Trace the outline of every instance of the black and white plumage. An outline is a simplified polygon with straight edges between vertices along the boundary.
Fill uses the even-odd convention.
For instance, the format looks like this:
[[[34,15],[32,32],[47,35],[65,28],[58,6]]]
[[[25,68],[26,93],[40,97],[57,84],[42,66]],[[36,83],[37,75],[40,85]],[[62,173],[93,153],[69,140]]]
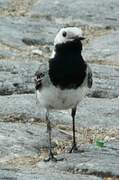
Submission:
[[[91,70],[89,66],[84,60],[81,54],[82,48],[82,42],[81,42],[84,38],[82,34],[82,30],[80,28],[72,27],[68,27],[66,28],[62,28],[58,33],[55,38],[54,43],[54,49],[51,57],[48,63],[47,63],[40,65],[40,66],[38,70],[35,74],[35,83],[36,87],[37,101],[39,102],[40,106],[47,109],[46,117],[47,123],[47,127],[49,134],[49,156],[48,160],[56,160],[53,155],[51,148],[51,130],[50,121],[48,115],[50,110],[53,109],[72,109],[71,116],[72,116],[73,124],[73,144],[70,152],[77,149],[75,138],[75,120],[76,108],[78,104],[86,94],[89,87],[90,89],[92,85],[92,74]]]

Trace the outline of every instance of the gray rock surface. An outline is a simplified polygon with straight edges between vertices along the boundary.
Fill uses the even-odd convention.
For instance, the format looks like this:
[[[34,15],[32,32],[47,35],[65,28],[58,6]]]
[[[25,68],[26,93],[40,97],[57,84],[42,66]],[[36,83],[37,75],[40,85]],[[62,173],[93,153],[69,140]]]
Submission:
[[[0,176],[1,179],[5,179],[20,180],[37,180],[35,179],[40,180],[62,180],[60,179],[65,180],[79,180],[80,177],[80,180],[100,180],[102,179],[94,176],[90,176],[88,175],[89,176],[80,175],[76,176],[78,175],[67,175],[59,173],[54,173],[51,175],[50,173],[46,175],[46,173],[42,174],[44,173],[39,174],[41,173],[37,170],[38,171],[29,170],[32,172],[26,171],[16,171],[8,169],[3,170],[5,169],[3,169],[0,173],[1,173]]]
[[[85,1],[81,0],[68,0],[68,2],[63,0],[57,0],[50,2],[52,1],[48,0],[41,1],[40,0],[33,6],[32,15],[46,16],[50,16],[52,18],[56,17],[55,18],[57,21],[57,18],[61,18],[66,20],[68,21],[72,21],[72,20],[81,22],[89,24],[89,23],[102,25],[105,26],[117,26],[117,28],[119,24],[118,19],[119,13],[118,9],[119,3],[117,0],[109,0],[108,2],[105,0],[100,1],[100,0],[95,1],[95,0],[90,1],[86,0]]]
[[[59,164],[57,168],[63,171],[71,172],[75,174],[81,173],[84,174],[92,174],[103,177],[107,176],[119,176],[118,167],[119,169],[119,162],[118,164],[119,159],[118,152],[119,154],[119,149],[118,142],[109,142],[105,147],[101,149],[93,146],[88,147],[87,150],[84,147],[85,151],[84,149],[85,152],[79,155],[79,154],[70,154],[66,156],[66,161],[65,161],[60,164]],[[109,157],[110,155],[110,159]]]
[[[10,0],[0,0],[0,9],[4,9],[7,8],[10,2]]]
[[[43,166],[43,168],[39,168],[39,162],[43,163],[42,157],[41,150],[47,147],[48,145],[47,139],[46,126],[44,129],[44,124],[35,124],[25,123],[27,124],[19,123],[7,123],[7,124],[3,122],[4,123],[0,123],[0,137],[1,141],[0,142],[0,164],[1,168],[0,173],[0,178],[8,179],[12,178],[13,179],[26,179],[24,180],[31,179],[54,179],[58,179],[62,178],[64,179],[68,179],[72,178],[72,179],[76,180],[79,178],[83,180],[92,179],[96,180],[101,179],[94,176],[85,176],[79,174],[79,176],[72,175],[65,175],[61,172],[56,169],[54,172],[54,163],[52,163],[50,169],[46,168],[46,166]],[[56,129],[54,129],[52,133],[53,141],[65,141],[69,140],[70,136],[60,132]],[[29,169],[31,165],[32,169]]]
[[[82,127],[103,127],[107,128],[108,127],[115,127],[119,128],[119,122],[118,124],[119,114],[119,98],[109,99],[102,98],[104,99],[96,98],[86,98],[79,106],[76,119],[77,125],[81,126]],[[36,101],[35,94],[31,95],[18,95],[4,96],[0,96],[0,117],[4,116],[10,118],[9,115],[12,115],[11,119],[16,117],[23,118],[23,120],[26,118],[34,118],[39,119],[39,121],[46,118],[44,116],[45,112],[45,111],[39,107],[36,103]],[[72,124],[71,119],[70,112],[68,111],[60,111],[56,110],[58,111],[52,111],[51,113],[51,117],[50,117],[54,124],[59,124],[57,123],[66,124]]]
[[[34,62],[29,62],[27,61],[23,63],[19,61],[19,62],[10,61],[4,60],[5,61],[0,61],[0,95],[9,95],[15,93],[21,94],[24,93],[33,93],[35,89],[34,84],[34,79],[33,79],[35,72],[38,68],[39,64],[38,62],[32,63]]]
[[[1,164],[8,161],[12,161],[12,159],[16,158],[28,157],[35,158],[39,153],[39,156],[41,152],[40,152],[42,148],[47,148],[48,146],[47,135],[46,130],[46,126],[43,125],[45,124],[37,124],[25,123],[27,124],[21,123],[14,123],[8,122],[7,124],[3,122],[1,122],[0,125],[0,140],[1,138],[0,147],[0,162]],[[54,141],[58,140],[60,141],[71,139],[71,137],[62,133],[55,129],[54,129],[52,133],[52,138],[53,136]],[[54,146],[56,145],[55,143]]]
[[[84,54],[89,62],[94,61],[92,62],[106,64],[116,65],[114,66],[118,65],[119,67],[119,50],[118,52],[119,44],[118,46],[119,42],[119,31],[112,31],[112,32],[97,38],[96,38],[87,45],[87,47],[85,47]]]
[[[91,96],[99,98],[101,97],[102,98],[117,98],[119,95],[119,70],[118,66],[100,65],[92,64],[89,66],[91,66],[93,73],[93,85],[90,93],[91,95]]]
[[[0,164],[1,168],[0,173],[0,178],[9,178],[28,179],[28,178],[32,179],[39,178],[43,179],[47,179],[49,174],[51,179],[61,178],[61,177],[65,179],[71,177],[75,180],[76,179],[81,178],[82,180],[89,179],[96,180],[106,177],[119,177],[119,170],[118,172],[119,165],[118,163],[119,159],[118,155],[119,151],[119,145],[118,141],[110,141],[105,144],[103,148],[97,147],[95,144],[91,145],[85,145],[79,148],[83,149],[83,153],[78,153],[66,154],[60,153],[59,157],[63,156],[65,158],[64,161],[56,163],[51,162],[47,163],[43,162],[44,155],[42,154],[44,150],[43,149],[47,147],[48,144],[47,139],[46,128],[44,128],[44,124],[16,123],[6,123],[2,122],[4,123],[0,123]],[[67,141],[72,140],[70,136],[60,132],[58,129],[54,129],[52,135],[53,133],[53,141],[59,142],[63,141]],[[57,142],[57,147],[59,144]]]
[[[45,19],[40,20],[40,21],[36,19],[37,20],[34,20],[28,17],[11,17],[0,17],[0,42],[1,42],[8,45],[8,46],[21,50],[26,48],[26,46],[24,42],[23,43],[23,39],[30,39],[29,42],[31,39],[31,45],[34,44],[38,45],[49,44],[53,44],[54,33],[56,34],[58,26],[57,26],[51,22]],[[34,42],[35,40],[35,44]]]

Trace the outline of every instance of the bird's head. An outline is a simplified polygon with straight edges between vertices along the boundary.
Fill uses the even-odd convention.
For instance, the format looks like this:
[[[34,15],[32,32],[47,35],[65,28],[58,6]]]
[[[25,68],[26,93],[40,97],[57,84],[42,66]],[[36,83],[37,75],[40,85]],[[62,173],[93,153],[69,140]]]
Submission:
[[[65,27],[67,28],[62,28],[58,33],[55,38],[54,43],[55,47],[57,45],[64,44],[68,42],[71,42],[76,40],[80,40],[80,41],[85,39],[83,35],[83,33],[81,29],[82,28],[72,27]]]

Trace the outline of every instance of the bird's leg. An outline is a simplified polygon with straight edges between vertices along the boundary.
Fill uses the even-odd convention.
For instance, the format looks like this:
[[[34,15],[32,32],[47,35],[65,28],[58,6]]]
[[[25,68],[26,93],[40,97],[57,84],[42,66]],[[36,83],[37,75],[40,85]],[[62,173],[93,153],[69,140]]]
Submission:
[[[38,104],[38,100],[37,93],[36,91],[36,106]]]
[[[72,151],[77,151],[78,150],[76,142],[75,133],[75,119],[76,111],[76,107],[72,108],[71,116],[72,116],[73,130],[73,142],[71,150],[70,149],[69,153],[72,153]]]
[[[54,156],[52,152],[52,148],[51,139],[51,124],[49,118],[49,111],[47,110],[46,114],[47,128],[48,135],[48,139],[49,143],[48,141],[49,147],[48,148],[49,152],[49,156],[48,159],[43,160],[46,162],[47,162],[51,160],[53,161],[57,161],[57,160]]]
[[[55,158],[53,153],[52,150],[51,137],[51,124],[49,118],[49,111],[47,110],[46,114],[47,128],[48,135],[48,139],[49,143],[48,141],[49,145],[49,149],[48,147],[49,152],[49,156],[48,159],[43,160],[46,162],[50,161],[50,160],[55,162],[64,160],[64,158],[58,158],[60,159]]]

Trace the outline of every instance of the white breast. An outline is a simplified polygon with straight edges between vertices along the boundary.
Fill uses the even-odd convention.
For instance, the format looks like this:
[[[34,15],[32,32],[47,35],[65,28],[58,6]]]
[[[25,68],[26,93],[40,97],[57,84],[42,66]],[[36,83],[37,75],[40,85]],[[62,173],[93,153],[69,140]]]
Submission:
[[[87,87],[85,87],[83,86],[76,89],[70,89],[62,90],[58,88],[56,88],[56,87],[52,85],[48,87],[45,87],[40,91],[41,92],[37,91],[37,98],[40,105],[42,107],[54,109],[67,109],[72,108],[78,104],[83,98],[86,95],[87,91]]]

